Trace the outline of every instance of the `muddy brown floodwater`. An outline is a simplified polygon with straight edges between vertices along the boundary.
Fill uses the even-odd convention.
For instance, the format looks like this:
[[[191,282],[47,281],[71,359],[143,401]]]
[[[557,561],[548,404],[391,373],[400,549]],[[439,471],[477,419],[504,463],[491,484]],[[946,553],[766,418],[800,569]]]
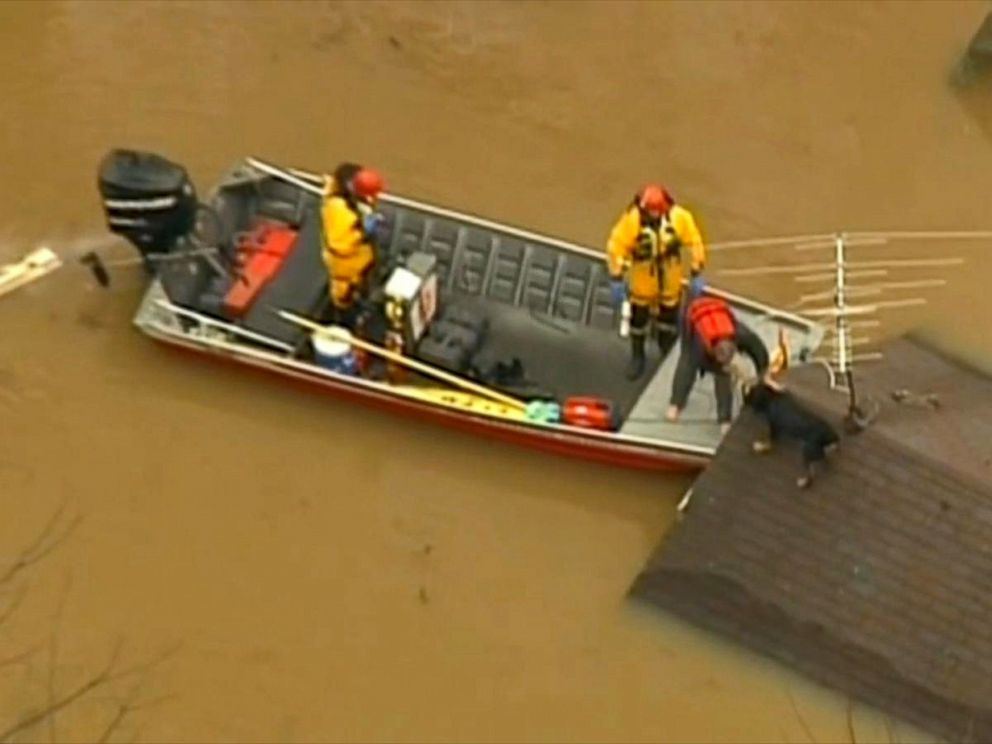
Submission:
[[[947,87],[947,74],[989,8],[986,3],[361,3],[92,2],[0,3],[0,259],[11,260],[44,241],[69,259],[61,272],[0,301],[0,550],[6,566],[64,503],[63,527],[79,514],[83,520],[51,553],[1,586],[0,609],[22,599],[0,631],[0,729],[82,690],[57,716],[18,735],[26,741],[112,740],[165,741],[809,741],[849,741],[845,701],[783,669],[624,600],[626,589],[667,529],[687,479],[629,473],[528,453],[312,396],[239,372],[172,357],[129,326],[142,287],[136,271],[118,270],[110,291],[98,289],[73,259],[92,246],[110,255],[131,255],[104,231],[95,182],[98,159],[115,145],[155,150],[188,166],[201,191],[246,153],[297,166],[329,169],[345,157],[377,164],[393,190],[597,246],[638,182],[659,177],[697,213],[708,240],[858,229],[962,229],[990,227],[989,83],[966,101]],[[987,246],[927,245],[911,251],[963,255],[972,263],[921,313],[897,316],[981,363],[990,360]],[[890,739],[883,716],[859,707],[854,715],[858,741]],[[713,268],[780,261],[782,252],[714,253]],[[724,286],[781,302],[794,294],[790,286],[726,280]],[[900,724],[895,740],[928,739]],[[116,652],[107,684],[97,676]]]

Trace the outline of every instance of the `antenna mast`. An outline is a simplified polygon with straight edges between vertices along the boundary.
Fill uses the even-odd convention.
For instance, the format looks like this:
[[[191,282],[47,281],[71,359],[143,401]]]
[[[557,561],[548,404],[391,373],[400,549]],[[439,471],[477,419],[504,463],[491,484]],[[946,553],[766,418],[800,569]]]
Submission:
[[[837,370],[846,383],[849,400],[848,407],[848,418],[855,422],[863,420],[864,416],[858,405],[852,365],[853,345],[850,333],[851,329],[847,318],[848,312],[846,300],[846,250],[844,233],[838,233],[834,239],[836,270],[834,301],[836,312],[835,322],[836,340],[835,351]]]
[[[790,245],[795,251],[834,250],[834,261],[797,264],[790,263],[717,270],[720,275],[748,277],[767,276],[791,276],[793,281],[805,284],[828,283],[834,286],[830,289],[803,294],[790,309],[812,318],[823,318],[824,329],[831,335],[823,343],[831,352],[810,358],[827,369],[830,389],[848,394],[848,408],[846,422],[852,431],[862,430],[869,425],[877,410],[866,412],[860,403],[854,376],[854,363],[882,359],[881,352],[857,352],[854,348],[871,342],[871,338],[852,336],[856,330],[878,327],[882,322],[872,316],[879,311],[927,304],[927,300],[921,297],[882,299],[887,292],[943,286],[947,280],[930,278],[906,281],[885,281],[891,271],[907,269],[912,270],[964,264],[961,257],[847,260],[848,249],[857,246],[884,246],[891,240],[958,240],[963,239],[992,240],[992,231],[971,231],[966,232],[925,232],[855,233],[839,232],[828,235],[812,235],[731,242],[718,245],[719,250]],[[856,280],[880,278],[881,282],[863,283]]]

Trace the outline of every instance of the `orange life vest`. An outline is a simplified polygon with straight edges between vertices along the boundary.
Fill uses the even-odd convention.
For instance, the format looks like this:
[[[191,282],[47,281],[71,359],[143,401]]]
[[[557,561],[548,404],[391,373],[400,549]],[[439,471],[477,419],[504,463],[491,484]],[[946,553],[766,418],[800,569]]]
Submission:
[[[728,305],[725,301],[712,297],[700,297],[693,301],[688,308],[688,316],[689,324],[699,337],[707,351],[712,351],[717,342],[724,339],[732,339],[736,333],[736,327],[734,318]]]

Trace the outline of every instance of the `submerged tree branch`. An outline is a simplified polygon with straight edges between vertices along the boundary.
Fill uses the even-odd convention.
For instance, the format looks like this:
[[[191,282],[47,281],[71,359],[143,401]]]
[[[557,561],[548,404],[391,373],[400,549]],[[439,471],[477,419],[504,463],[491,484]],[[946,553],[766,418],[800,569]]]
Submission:
[[[848,734],[851,744],[858,744],[854,726],[853,713],[853,701],[849,697],[846,712],[846,719],[848,731]]]
[[[144,680],[139,680],[132,688],[122,701],[119,699],[115,701],[117,706],[114,715],[105,727],[101,735],[95,740],[101,744],[105,744],[133,710],[140,706],[135,703]]]
[[[120,649],[119,643],[108,662],[102,670],[88,679],[65,696],[46,706],[40,710],[30,714],[0,733],[0,742],[7,742],[16,734],[32,727],[47,720],[52,716],[94,690],[106,684],[113,679],[113,669],[117,662]]]
[[[813,744],[818,744],[804,718],[801,714],[790,689],[787,688],[786,692],[794,712],[806,735]]]
[[[44,723],[50,723],[57,714],[86,696],[99,690],[107,688],[115,682],[137,675],[146,675],[178,651],[179,644],[165,650],[149,660],[117,670],[123,644],[121,640],[116,645],[108,661],[101,670],[63,696],[55,698],[42,708],[29,714],[0,733],[0,743],[7,742],[15,735]],[[135,697],[126,697],[123,702],[118,702],[118,708],[113,719],[109,723],[102,736],[109,738],[130,713],[166,699],[162,698],[142,703],[135,702],[136,695],[145,681],[143,677],[132,689],[132,693]]]
[[[128,694],[121,700],[116,700],[117,708],[114,715],[108,723],[101,735],[95,740],[101,744],[105,744],[123,723],[128,715],[138,710],[153,706],[171,698],[173,696],[163,696],[142,702],[138,702],[139,693],[147,680],[147,673],[178,650],[177,646],[162,653],[155,659],[133,669],[134,673],[143,673],[141,678],[134,684]]]
[[[23,601],[27,593],[27,588],[23,588],[15,594],[14,599],[9,602],[0,616],[0,626],[7,622]]]
[[[14,560],[0,576],[0,587],[4,586],[13,580],[20,572],[43,559],[63,543],[78,526],[83,516],[77,515],[59,534],[58,529],[66,507],[64,502],[53,515],[34,541],[23,549]]]
[[[168,699],[138,700],[149,673],[179,649],[178,644],[143,662],[124,667],[121,663],[123,642],[117,642],[103,667],[66,692],[57,683],[65,609],[72,581],[67,573],[64,588],[53,619],[53,625],[47,644],[42,642],[6,658],[0,657],[0,668],[24,663],[47,646],[47,674],[43,679],[47,698],[44,704],[29,711],[13,722],[0,722],[0,744],[31,730],[29,736],[40,737],[45,729],[52,743],[58,740],[58,715],[84,698],[99,700],[101,706],[110,705],[108,712],[112,714],[102,732],[93,741],[107,742],[118,733],[129,716],[137,711]],[[22,603],[28,592],[28,586],[20,580],[21,574],[32,568],[66,542],[82,521],[82,516],[66,519],[66,505],[64,502],[52,515],[34,540],[20,551],[9,564],[0,564],[0,627],[10,618]],[[116,689],[120,681],[136,676],[140,677],[123,696]]]
[[[895,735],[893,728],[893,723],[889,717],[887,715],[882,719],[887,733],[887,737],[889,744],[898,744],[898,741]]]
[[[129,714],[139,710],[154,706],[172,698],[174,696],[162,696],[142,702],[136,702],[140,683],[132,691],[123,701],[117,701],[117,708],[113,717],[108,723],[100,737],[93,740],[101,744],[106,744],[117,730],[123,723]]]
[[[17,664],[25,661],[36,653],[37,653],[41,646],[37,645],[26,650],[9,657],[0,659],[0,668]]]
[[[71,576],[67,574],[64,588],[57,608],[49,643],[49,664],[47,684],[48,702],[50,706],[56,702],[56,672],[58,665],[59,643],[63,616],[66,603],[72,583]],[[54,712],[48,719],[49,737],[52,744],[57,741],[56,724],[57,716]]]

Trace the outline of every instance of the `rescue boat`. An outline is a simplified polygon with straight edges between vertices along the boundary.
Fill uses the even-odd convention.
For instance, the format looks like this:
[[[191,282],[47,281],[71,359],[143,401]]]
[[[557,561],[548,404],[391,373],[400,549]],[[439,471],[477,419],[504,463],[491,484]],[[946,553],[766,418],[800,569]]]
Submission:
[[[712,380],[699,380],[678,423],[664,420],[679,346],[662,358],[656,345],[649,344],[646,371],[637,381],[625,378],[630,342],[621,334],[621,312],[611,300],[604,256],[599,250],[389,192],[380,197],[379,262],[363,333],[351,334],[324,322],[329,303],[327,275],[320,252],[323,174],[278,166],[248,156],[225,173],[201,203],[184,167],[153,153],[113,149],[101,162],[98,182],[109,230],[127,238],[140,251],[150,282],[132,321],[140,331],[169,347],[257,370],[353,401],[543,451],[626,467],[693,472],[704,467],[721,443]],[[724,299],[771,349],[784,337],[799,364],[819,348],[825,331],[816,321],[728,292],[709,287],[706,292]],[[389,326],[383,304],[400,309],[401,327]],[[401,342],[385,351],[388,333]]]

